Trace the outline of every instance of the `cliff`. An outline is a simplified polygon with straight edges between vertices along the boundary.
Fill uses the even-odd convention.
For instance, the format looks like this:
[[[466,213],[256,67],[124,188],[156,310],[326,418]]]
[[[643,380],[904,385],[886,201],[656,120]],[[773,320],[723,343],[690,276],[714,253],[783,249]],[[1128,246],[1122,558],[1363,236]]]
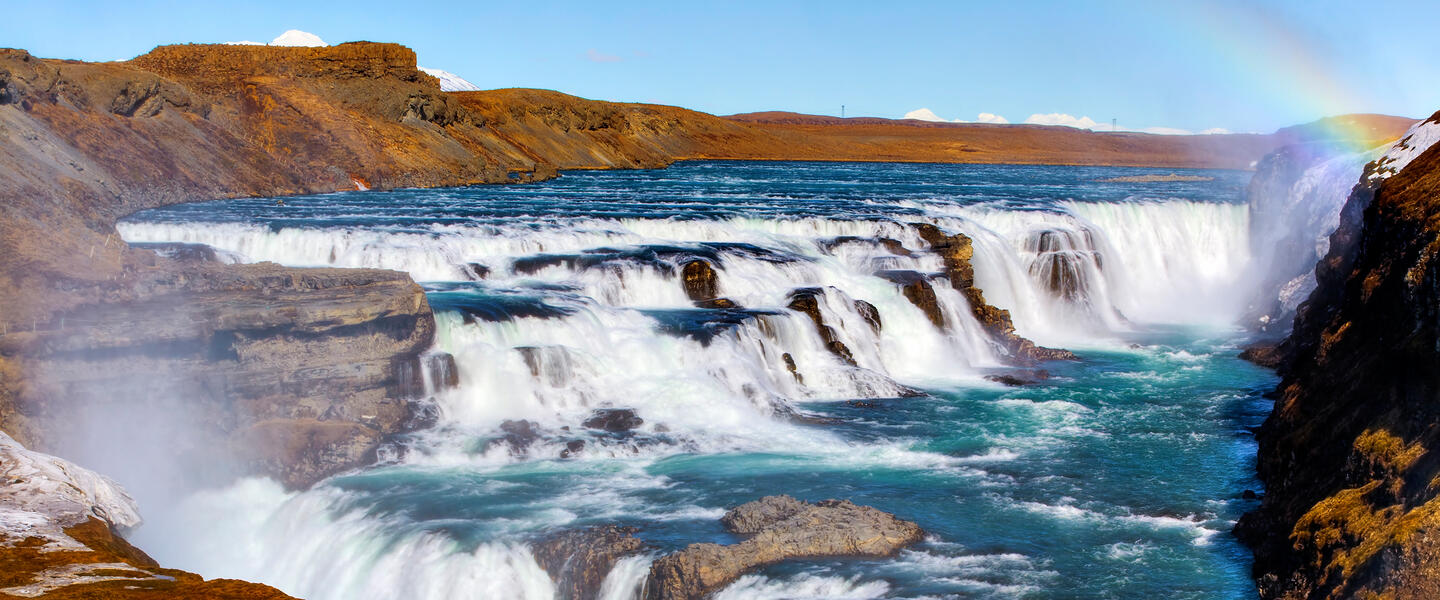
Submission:
[[[1436,137],[1439,113],[1407,135],[1391,153],[1369,165],[1348,199],[1327,254],[1316,267],[1317,288],[1299,310],[1293,331],[1280,349],[1282,378],[1274,411],[1259,432],[1258,470],[1267,487],[1261,506],[1241,519],[1236,531],[1256,548],[1255,572],[1263,598],[1435,598],[1440,592],[1440,451],[1440,377],[1434,367],[1440,363],[1440,175],[1440,147],[1417,152]]]

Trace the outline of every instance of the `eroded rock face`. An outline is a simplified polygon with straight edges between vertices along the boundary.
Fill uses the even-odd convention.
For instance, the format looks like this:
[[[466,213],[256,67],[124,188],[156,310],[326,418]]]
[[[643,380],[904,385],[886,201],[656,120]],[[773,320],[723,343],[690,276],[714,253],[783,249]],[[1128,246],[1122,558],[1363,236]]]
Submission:
[[[326,476],[368,463],[383,435],[405,431],[415,419],[413,399],[425,393],[419,370],[432,368],[436,385],[453,384],[453,367],[437,354],[427,366],[420,357],[433,341],[434,321],[422,291],[405,274],[376,270],[292,269],[269,264],[240,266],[156,261],[153,266],[139,265],[125,294],[63,313],[45,328],[1,337],[0,352],[16,354],[31,375],[30,384],[19,393],[5,426],[24,432],[42,447],[75,449],[85,459],[108,467],[105,441],[128,450],[137,445],[168,446],[185,462],[180,471],[203,478],[250,472],[270,474],[298,489]]]
[[[919,526],[873,508],[861,506],[842,500],[827,500],[812,504],[786,496],[771,496],[732,509],[721,519],[728,531],[749,537],[744,541],[734,545],[696,544],[654,561],[646,586],[646,598],[650,600],[690,600],[702,598],[756,568],[796,558],[843,557],[887,557],[922,539],[923,533]]]
[[[971,261],[974,253],[972,239],[960,233],[949,234],[929,223],[916,223],[911,225],[930,246],[932,251],[940,256],[945,266],[945,274],[954,288],[965,296],[975,317],[1001,349],[1017,362],[1026,363],[1048,360],[1072,360],[1076,358],[1074,354],[1066,350],[1041,347],[1016,333],[1010,312],[988,304],[985,300],[983,291],[974,285],[974,270]]]
[[[687,295],[693,302],[704,302],[718,298],[718,276],[708,261],[696,259],[686,263],[683,267],[681,273],[683,285]]]
[[[632,527],[620,527],[614,525],[559,532],[549,535],[532,544],[532,553],[539,565],[549,574],[556,585],[557,597],[562,600],[590,600],[596,597],[604,580],[617,561],[625,557],[643,552],[647,544],[633,535],[639,530]]]
[[[1256,549],[1255,574],[1262,598],[1440,598],[1440,489],[1433,483],[1440,480],[1440,395],[1440,305],[1440,148],[1430,148],[1388,180],[1370,179],[1371,167],[1348,199],[1327,255],[1316,267],[1318,287],[1298,313],[1292,333],[1280,348],[1281,382],[1274,411],[1257,433],[1259,448],[1257,468],[1267,487],[1260,507],[1242,517],[1235,531]]]
[[[944,329],[947,325],[937,297],[931,283],[924,274],[913,271],[901,271],[892,270],[876,273],[900,286],[902,295],[925,314],[927,318],[936,328]]]
[[[825,323],[819,304],[819,296],[825,291],[817,288],[812,289],[808,288],[792,291],[790,295],[790,301],[786,307],[807,315],[815,326],[827,349],[833,354],[849,365],[853,366],[857,364],[850,349],[839,338],[834,329]]]

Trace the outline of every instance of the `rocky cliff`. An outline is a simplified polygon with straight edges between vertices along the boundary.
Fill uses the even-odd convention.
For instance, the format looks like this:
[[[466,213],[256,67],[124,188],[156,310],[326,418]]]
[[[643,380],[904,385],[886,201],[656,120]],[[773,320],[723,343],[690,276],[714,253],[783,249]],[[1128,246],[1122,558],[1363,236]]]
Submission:
[[[1282,379],[1274,412],[1258,433],[1260,445],[1258,467],[1267,487],[1261,506],[1241,519],[1236,531],[1256,548],[1256,577],[1263,598],[1435,598],[1440,592],[1440,391],[1440,258],[1440,148],[1429,147],[1440,131],[1439,113],[1416,128],[1385,156],[1370,164],[1347,200],[1328,253],[1316,267],[1317,289],[1299,309],[1293,332],[1280,349]]]

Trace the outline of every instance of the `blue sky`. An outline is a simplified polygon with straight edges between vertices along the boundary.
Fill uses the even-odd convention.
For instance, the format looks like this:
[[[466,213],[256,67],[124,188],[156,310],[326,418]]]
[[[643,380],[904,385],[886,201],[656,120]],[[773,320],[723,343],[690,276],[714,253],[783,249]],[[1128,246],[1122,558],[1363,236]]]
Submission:
[[[672,104],[719,114],[765,110],[834,114],[897,117],[923,107],[944,118],[972,120],[987,112],[1018,123],[1035,114],[1055,114],[1133,128],[1164,127],[1192,130],[1266,131],[1340,112],[1376,112],[1424,117],[1440,107],[1440,35],[1433,34],[1440,2],[1262,2],[1046,2],[588,2],[301,2],[296,0],[222,3],[131,0],[124,2],[23,2],[10,6],[0,29],[0,45],[24,48],[39,56],[93,60],[127,59],[165,43],[269,40],[289,28],[313,32],[332,44],[351,40],[394,41],[416,49],[422,65],[454,72],[482,87],[539,87],[600,99]]]

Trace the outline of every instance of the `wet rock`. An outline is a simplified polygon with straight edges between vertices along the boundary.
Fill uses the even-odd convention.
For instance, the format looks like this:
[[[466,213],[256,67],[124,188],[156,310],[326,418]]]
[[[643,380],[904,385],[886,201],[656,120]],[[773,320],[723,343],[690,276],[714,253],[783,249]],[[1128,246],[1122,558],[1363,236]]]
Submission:
[[[638,416],[633,409],[598,409],[593,411],[592,415],[582,423],[586,428],[598,429],[614,433],[626,432],[643,425],[644,420]]]
[[[861,316],[870,326],[874,332],[878,333],[882,330],[883,324],[877,307],[870,303],[862,300],[855,300],[854,305],[856,310]]]
[[[163,242],[161,243],[131,243],[131,247],[153,251],[159,256],[185,262],[219,262],[218,255],[213,247],[203,244],[171,242]]]
[[[556,585],[557,598],[564,600],[588,600],[596,598],[604,580],[617,561],[627,556],[637,554],[645,550],[647,544],[633,535],[639,530],[633,527],[604,526],[575,530],[563,531],[546,536],[532,544],[532,553],[536,561],[550,576]]]
[[[1260,366],[1273,369],[1279,367],[1283,358],[1280,348],[1280,343],[1273,342],[1256,342],[1249,345],[1240,353],[1239,358]]]
[[[585,440],[573,440],[566,443],[566,448],[561,451],[559,457],[563,459],[570,458],[576,455],[584,449],[586,445]]]
[[[502,437],[491,442],[491,446],[502,444],[507,445],[511,454],[517,456],[521,456],[525,454],[533,443],[541,438],[541,434],[538,430],[538,424],[528,420],[506,420],[501,423],[500,428],[503,433]]]
[[[681,274],[683,286],[688,297],[693,301],[698,302],[718,298],[718,276],[709,261],[696,259],[688,262],[683,266]]]
[[[808,316],[814,324],[827,349],[847,364],[857,366],[850,349],[839,339],[834,329],[825,324],[819,305],[819,295],[825,293],[819,288],[803,288],[791,292],[788,308],[802,313]]]
[[[1245,500],[1255,500],[1259,499],[1259,495],[1253,490],[1249,489],[1244,489],[1240,497]]]
[[[878,403],[866,400],[849,400],[845,403],[850,407],[868,409],[872,409],[880,407]]]
[[[1087,278],[1086,262],[1092,262],[1097,269],[1101,268],[1101,260],[1094,248],[1093,234],[1087,229],[1080,233],[1058,230],[1042,230],[1034,233],[1026,242],[1028,251],[1034,252],[1036,256],[1029,269],[1030,276],[1055,297],[1070,302],[1081,302],[1089,297],[1090,282]]]
[[[714,298],[705,300],[698,300],[694,302],[695,306],[699,308],[716,309],[738,309],[742,307],[739,304],[727,298]]]
[[[904,247],[902,242],[893,238],[881,237],[876,238],[853,236],[841,236],[818,243],[823,250],[830,251],[837,247],[848,244],[854,244],[877,245],[898,256],[910,257],[914,254]]]
[[[434,352],[425,355],[406,357],[397,362],[395,367],[396,383],[393,394],[399,398],[410,399],[420,398],[428,394],[458,387],[459,380],[458,369],[453,356],[445,352]]]
[[[465,263],[461,270],[472,280],[479,280],[488,278],[492,270],[488,266],[475,262]]]
[[[1013,387],[1032,385],[1050,379],[1050,373],[1045,370],[1015,370],[1004,373],[994,374],[985,376],[985,379],[994,382]]]
[[[787,401],[778,398],[771,401],[772,415],[778,419],[787,420],[793,423],[805,425],[834,425],[840,423],[839,419],[824,416],[798,410]]]
[[[974,253],[972,240],[962,233],[948,234],[930,223],[915,223],[911,225],[920,236],[942,260],[945,266],[945,275],[950,281],[952,287],[963,294],[970,305],[973,315],[996,344],[1016,362],[1027,363],[1049,360],[1072,360],[1078,357],[1066,350],[1040,347],[1016,333],[1010,312],[987,303],[982,290],[974,286],[974,270],[971,262]]]
[[[923,532],[918,525],[870,507],[859,506],[845,500],[826,500],[811,504],[786,496],[771,496],[732,509],[722,519],[722,524],[731,532],[748,538],[734,545],[693,544],[682,550],[658,559],[653,563],[645,589],[647,600],[698,600],[756,569],[790,559],[833,557],[887,557],[922,539]]]
[[[946,327],[944,316],[939,305],[938,298],[927,276],[915,271],[909,271],[891,270],[878,272],[877,275],[901,286],[901,290],[906,299],[922,311],[935,327],[942,329]]]
[[[803,385],[804,382],[803,377],[799,372],[796,364],[791,354],[787,353],[782,353],[782,359],[788,371],[790,372],[797,382]]]

